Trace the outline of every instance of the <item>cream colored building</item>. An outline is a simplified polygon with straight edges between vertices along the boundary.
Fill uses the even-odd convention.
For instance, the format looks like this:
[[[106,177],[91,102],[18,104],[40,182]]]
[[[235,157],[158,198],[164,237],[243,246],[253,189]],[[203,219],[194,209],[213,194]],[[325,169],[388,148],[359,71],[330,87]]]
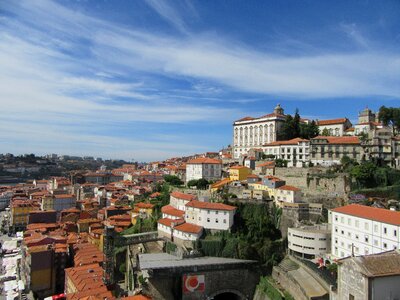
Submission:
[[[357,161],[361,161],[364,155],[364,151],[360,141],[358,137],[354,136],[345,136],[341,137],[329,136],[318,136],[310,140],[310,158],[311,162],[315,165],[330,166],[336,164],[340,164],[343,157],[346,156]]]
[[[331,242],[331,230],[328,224],[322,224],[320,225],[308,226],[304,226],[297,228],[288,228],[288,248],[291,255],[299,256],[303,258],[310,259],[321,257],[330,252]]]
[[[198,158],[190,160],[186,163],[186,182],[189,182],[191,180],[205,179],[208,180],[217,180],[221,179],[222,171],[222,161],[217,159],[207,158]]]
[[[352,127],[352,125],[350,121],[346,118],[338,118],[340,119],[319,120],[316,123],[318,127],[320,135],[321,134],[322,135],[325,128],[328,132],[328,136],[341,136],[345,135],[346,130]]]
[[[250,117],[245,117],[234,122],[233,125],[233,158],[238,159],[242,155],[246,155],[250,149],[259,148],[264,144],[271,143],[277,140],[277,134],[285,119],[284,110],[278,104],[275,108],[273,113],[256,118]]]
[[[298,138],[294,138],[294,139],[282,141],[277,141],[264,145],[262,148],[265,154],[270,155],[274,155],[276,159],[283,159],[288,161],[288,167],[303,167],[309,160],[309,150],[310,144],[309,140]]]

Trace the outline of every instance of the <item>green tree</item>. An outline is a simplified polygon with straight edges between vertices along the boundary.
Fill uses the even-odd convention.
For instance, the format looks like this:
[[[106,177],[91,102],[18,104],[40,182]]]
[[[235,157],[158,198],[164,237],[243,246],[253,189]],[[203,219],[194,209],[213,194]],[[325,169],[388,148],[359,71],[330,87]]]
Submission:
[[[374,175],[377,169],[377,166],[372,162],[367,161],[369,162],[363,162],[362,164],[354,166],[350,171],[350,174],[359,184],[360,185],[364,187],[372,187],[374,184]]]
[[[386,126],[391,126],[393,131],[393,135],[395,135],[400,129],[400,108],[389,107],[381,106],[379,112],[379,120]]]
[[[164,178],[165,181],[173,186],[179,186],[183,185],[183,181],[178,177],[174,175],[165,175]]]
[[[189,181],[188,180],[187,185],[189,187],[193,187],[197,186],[198,180],[193,179]]]
[[[329,136],[330,134],[329,135],[329,130],[326,128],[325,127],[322,131],[321,135],[324,136]]]
[[[209,183],[206,179],[202,178],[198,180],[196,185],[197,189],[206,189]]]

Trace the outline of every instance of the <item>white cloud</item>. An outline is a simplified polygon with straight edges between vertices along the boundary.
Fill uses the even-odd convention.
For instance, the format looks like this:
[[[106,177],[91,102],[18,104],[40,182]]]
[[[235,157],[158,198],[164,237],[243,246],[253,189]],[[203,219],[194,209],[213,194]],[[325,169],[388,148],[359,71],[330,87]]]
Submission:
[[[164,19],[169,23],[172,25],[182,33],[188,34],[188,30],[186,24],[183,19],[181,15],[169,4],[173,3],[171,1],[161,0],[145,0],[146,3],[153,9]],[[193,12],[193,6],[189,6],[192,10]]]

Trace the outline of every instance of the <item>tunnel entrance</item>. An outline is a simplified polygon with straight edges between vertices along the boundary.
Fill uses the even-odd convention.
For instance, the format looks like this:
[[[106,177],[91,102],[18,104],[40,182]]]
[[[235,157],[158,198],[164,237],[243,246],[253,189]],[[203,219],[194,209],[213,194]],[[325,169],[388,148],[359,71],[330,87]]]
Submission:
[[[214,300],[242,300],[242,297],[234,293],[230,292],[223,292],[213,297]]]

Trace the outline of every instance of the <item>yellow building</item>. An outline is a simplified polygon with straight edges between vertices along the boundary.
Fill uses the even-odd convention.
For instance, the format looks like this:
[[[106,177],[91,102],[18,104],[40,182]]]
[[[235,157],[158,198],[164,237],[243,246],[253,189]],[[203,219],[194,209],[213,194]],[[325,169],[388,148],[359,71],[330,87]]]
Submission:
[[[210,186],[211,193],[213,193],[223,188],[227,185],[232,181],[230,178],[225,178],[215,183]]]
[[[29,212],[38,210],[40,209],[40,205],[35,201],[29,200],[13,200],[11,206],[11,224],[15,230],[20,230],[25,228],[28,223],[28,220]]]
[[[133,211],[134,213],[138,213],[141,218],[146,218],[150,217],[153,213],[154,204],[141,202],[136,204],[135,203]]]
[[[248,175],[251,174],[251,169],[244,166],[234,166],[230,168],[229,171],[230,180],[235,181],[239,181],[246,180]]]

